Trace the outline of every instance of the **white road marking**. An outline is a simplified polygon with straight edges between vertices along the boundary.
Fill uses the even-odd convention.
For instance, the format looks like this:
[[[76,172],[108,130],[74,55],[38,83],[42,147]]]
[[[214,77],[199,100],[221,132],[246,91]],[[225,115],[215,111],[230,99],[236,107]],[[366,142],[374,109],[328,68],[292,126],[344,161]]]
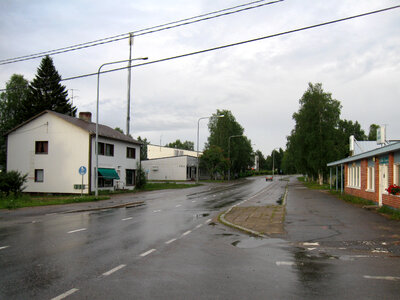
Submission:
[[[133,217],[130,217],[122,219],[122,221],[125,221],[133,219]]]
[[[364,275],[363,277],[366,279],[371,279],[382,280],[386,280],[393,281],[400,280],[400,277],[386,276],[374,276]]]
[[[179,204],[177,205],[175,206],[178,207],[183,206]]]
[[[206,224],[211,222],[212,220],[213,219],[209,219],[205,222]]]
[[[204,197],[203,200],[206,200],[207,198],[208,197]]]
[[[124,264],[122,264],[102,274],[104,276],[108,276],[117,271],[127,266]]]
[[[6,249],[7,248],[11,246],[2,246],[1,248],[0,246],[0,250]]]
[[[65,298],[74,293],[78,291],[79,289],[74,288],[58,296],[51,299],[52,300],[60,300]]]
[[[197,200],[192,200],[192,203],[195,203],[196,201]]]
[[[303,244],[302,242],[303,246],[319,246],[319,243],[317,242],[304,242]]]
[[[291,266],[295,264],[295,262],[287,261],[276,261],[276,265],[279,266]]]
[[[203,224],[198,224],[195,228],[197,229],[203,226]]]
[[[307,250],[312,251],[316,249],[317,248],[307,248]]]
[[[160,210],[154,210],[153,212],[155,213],[160,212],[162,211]]]
[[[142,257],[144,257],[150,254],[155,251],[156,251],[156,249],[153,249],[149,250],[139,255]]]
[[[169,244],[177,240],[178,239],[174,238],[170,240],[166,242],[165,243],[165,244]]]
[[[191,233],[191,230],[188,231],[182,234],[182,237],[187,235]]]
[[[74,233],[87,230],[87,228],[82,228],[80,229],[74,230],[67,232],[70,233]]]

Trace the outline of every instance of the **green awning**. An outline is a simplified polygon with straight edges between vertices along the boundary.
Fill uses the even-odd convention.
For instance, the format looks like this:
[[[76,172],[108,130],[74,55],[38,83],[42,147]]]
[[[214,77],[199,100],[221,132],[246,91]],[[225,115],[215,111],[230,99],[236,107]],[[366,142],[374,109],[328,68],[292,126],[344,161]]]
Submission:
[[[120,179],[118,175],[118,174],[115,169],[113,169],[99,168],[98,171],[99,176],[103,177],[105,179]]]

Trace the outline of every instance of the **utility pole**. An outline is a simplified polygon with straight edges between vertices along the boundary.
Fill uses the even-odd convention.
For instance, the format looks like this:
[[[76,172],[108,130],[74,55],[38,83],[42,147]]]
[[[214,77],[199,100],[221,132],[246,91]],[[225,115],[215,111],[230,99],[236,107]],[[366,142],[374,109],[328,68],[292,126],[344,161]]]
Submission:
[[[129,135],[130,131],[130,106],[131,86],[131,68],[132,58],[131,60],[132,54],[133,38],[133,34],[131,33],[129,33],[129,52],[128,71],[128,79],[127,98],[127,113],[126,130],[126,134]]]
[[[76,91],[80,91],[78,89],[68,89],[68,91],[71,91],[71,106],[73,106],[74,94],[74,90]],[[79,96],[74,96],[77,97]]]

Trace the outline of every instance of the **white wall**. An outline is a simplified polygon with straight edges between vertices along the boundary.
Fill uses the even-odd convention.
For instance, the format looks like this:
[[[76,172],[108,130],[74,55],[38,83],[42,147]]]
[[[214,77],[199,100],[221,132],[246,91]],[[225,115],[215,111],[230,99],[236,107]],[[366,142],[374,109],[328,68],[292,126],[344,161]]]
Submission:
[[[54,193],[80,193],[80,190],[73,190],[73,184],[81,184],[82,178],[78,171],[80,166],[84,166],[88,169],[89,153],[89,133],[84,130],[69,123],[53,115],[46,113],[13,132],[8,137],[8,141],[7,170],[16,170],[24,174],[28,174],[28,179],[26,192]],[[35,141],[48,141],[48,154],[35,154]],[[34,182],[35,169],[44,169],[44,182]],[[84,184],[88,184],[88,173],[84,177]]]
[[[147,158],[149,159],[153,159],[169,157],[182,156],[186,155],[188,156],[192,156],[196,157],[197,156],[197,152],[195,151],[185,150],[166,147],[162,147],[154,145],[147,145]],[[201,156],[202,152],[199,152],[199,156]],[[177,156],[177,152],[175,151],[179,151]]]
[[[188,156],[180,156],[178,157],[174,157],[164,158],[149,160],[142,161],[142,166],[145,171],[147,175],[149,180],[187,180],[187,176]]]
[[[116,170],[120,177],[120,181],[114,180],[114,186],[120,188],[133,189],[133,186],[126,186],[126,169],[132,169],[136,170],[140,160],[140,147],[141,146],[124,142],[101,137],[99,137],[99,142],[107,143],[114,145],[114,156],[98,155],[99,163],[98,162],[99,168],[107,168]],[[94,192],[95,184],[95,177],[94,172],[96,164],[95,145],[95,136],[92,139],[92,189]],[[127,147],[134,148],[136,149],[136,159],[127,158]],[[103,188],[106,189],[111,189],[109,188]]]

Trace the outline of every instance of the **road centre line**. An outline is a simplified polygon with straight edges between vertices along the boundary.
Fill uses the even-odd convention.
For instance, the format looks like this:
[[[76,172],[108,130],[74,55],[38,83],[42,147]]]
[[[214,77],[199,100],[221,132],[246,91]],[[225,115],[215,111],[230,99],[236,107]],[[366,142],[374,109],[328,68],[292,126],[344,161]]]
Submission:
[[[73,230],[66,233],[74,233],[87,230],[87,228],[80,228],[82,229]]]
[[[374,276],[364,275],[363,277],[366,279],[371,279],[382,280],[386,280],[393,281],[400,280],[400,277],[386,276]]]
[[[295,262],[287,261],[276,261],[276,265],[279,266],[291,266],[295,264]]]
[[[122,264],[102,274],[104,276],[108,276],[117,271],[127,266],[124,264]]]
[[[123,218],[122,221],[125,221],[133,219],[133,217],[126,217],[128,218]]]
[[[181,207],[183,205],[179,204],[177,205],[175,206],[177,207]]]
[[[153,213],[161,212],[161,210],[154,210]]]
[[[204,223],[206,224],[210,223],[212,220],[213,219],[209,219]]]
[[[188,231],[186,231],[186,232],[182,234],[182,237],[187,235],[191,233],[193,231],[190,230]]]
[[[0,250],[1,250],[11,247],[9,246],[2,246],[1,248],[0,246]]]
[[[74,288],[72,289],[71,289],[68,291],[64,293],[59,295],[59,296],[53,298],[50,300],[60,300],[65,298],[74,293],[78,291],[79,289]]]
[[[142,257],[144,257],[150,254],[155,251],[156,251],[156,249],[153,249],[149,250],[139,255]]]
[[[195,228],[197,229],[203,226],[203,224],[198,224]]]
[[[176,241],[178,239],[174,238],[166,242],[164,243],[166,244],[171,244],[171,243]]]

